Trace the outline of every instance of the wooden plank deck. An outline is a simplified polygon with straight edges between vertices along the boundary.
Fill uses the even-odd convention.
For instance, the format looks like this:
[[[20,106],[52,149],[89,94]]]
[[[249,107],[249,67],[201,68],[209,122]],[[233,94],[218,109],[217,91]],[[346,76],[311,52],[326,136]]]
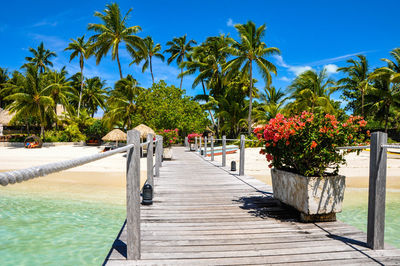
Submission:
[[[160,170],[160,177],[155,178],[155,194],[153,206],[141,206],[141,248],[141,261],[126,261],[126,232],[124,224],[104,263],[108,265],[264,265],[268,264],[325,265],[349,264],[354,265],[400,265],[400,251],[387,245],[385,250],[374,251],[366,247],[366,234],[355,228],[341,222],[315,223],[298,223],[297,213],[282,206],[272,198],[272,188],[265,184],[251,177],[241,177],[234,175],[202,158],[196,153],[187,151],[183,148],[174,148],[175,161],[163,161],[163,166]]]

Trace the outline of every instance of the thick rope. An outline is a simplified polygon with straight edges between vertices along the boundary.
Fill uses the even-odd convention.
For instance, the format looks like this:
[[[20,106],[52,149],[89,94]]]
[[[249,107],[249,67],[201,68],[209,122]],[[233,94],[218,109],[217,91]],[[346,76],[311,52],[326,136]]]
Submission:
[[[105,152],[83,157],[78,158],[55,163],[44,164],[40,166],[36,166],[24,169],[0,173],[0,184],[4,186],[18,182],[26,181],[33,178],[46,175],[68,169],[83,165],[103,158],[108,157],[115,154],[127,151],[132,148],[133,148],[134,144],[130,144],[123,147]]]

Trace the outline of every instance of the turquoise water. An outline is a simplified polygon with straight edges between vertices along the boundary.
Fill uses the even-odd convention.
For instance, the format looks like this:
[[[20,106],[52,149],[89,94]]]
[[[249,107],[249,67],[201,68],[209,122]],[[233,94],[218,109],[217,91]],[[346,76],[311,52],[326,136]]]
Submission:
[[[126,212],[124,205],[91,202],[82,200],[60,199],[39,194],[25,195],[23,193],[9,192],[2,190],[0,194],[0,265],[100,265],[106,256],[125,219]]]
[[[368,196],[368,192],[367,189],[355,189],[347,188],[346,190],[342,212],[337,215],[338,219],[359,229],[365,232],[367,231]],[[387,192],[386,197],[385,222],[385,242],[400,249],[400,192]]]

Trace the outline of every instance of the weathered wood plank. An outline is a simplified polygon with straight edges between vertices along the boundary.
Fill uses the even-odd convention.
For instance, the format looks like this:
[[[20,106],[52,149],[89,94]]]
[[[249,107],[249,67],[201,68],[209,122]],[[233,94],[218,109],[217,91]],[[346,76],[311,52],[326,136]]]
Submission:
[[[122,231],[111,252],[107,264],[112,265],[255,265],[278,264],[313,265],[352,264],[367,265],[381,263],[395,264],[400,262],[400,252],[390,247],[382,253],[372,252],[366,247],[366,234],[353,227],[340,222],[306,224],[297,222],[296,214],[289,210],[271,197],[272,188],[250,177],[234,175],[222,168],[214,166],[208,159],[178,148],[174,150],[174,161],[166,161],[160,171],[160,178],[156,178],[154,186],[157,191],[153,206],[141,206],[141,261],[126,261],[126,251],[124,251],[127,236],[126,229]]]

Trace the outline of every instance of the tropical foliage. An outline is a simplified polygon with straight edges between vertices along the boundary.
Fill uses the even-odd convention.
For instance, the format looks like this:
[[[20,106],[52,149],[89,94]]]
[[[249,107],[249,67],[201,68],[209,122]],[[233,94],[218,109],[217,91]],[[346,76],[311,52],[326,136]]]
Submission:
[[[321,176],[326,175],[328,170],[330,174],[337,175],[340,164],[345,163],[344,156],[353,150],[340,151],[336,149],[337,147],[348,146],[357,146],[361,144],[365,141],[365,135],[361,130],[368,123],[359,116],[354,117],[350,116],[345,122],[339,122],[334,115],[329,115],[315,114],[305,111],[300,115],[286,118],[281,114],[270,120],[268,124],[263,127],[258,128],[254,131],[258,138],[265,146],[260,152],[266,155],[267,161],[272,163],[268,166],[283,170],[289,171],[306,176]]]
[[[71,64],[75,64],[76,73],[67,73],[65,67],[52,67],[57,55],[41,42],[36,49],[31,48],[20,70],[12,71],[0,67],[0,107],[7,109],[15,114],[11,125],[24,126],[27,132],[40,130],[42,136],[48,130],[48,140],[82,140],[91,135],[98,136],[115,127],[127,130],[143,123],[157,130],[178,129],[181,136],[194,132],[202,133],[210,128],[219,139],[224,134],[229,138],[236,138],[242,133],[253,139],[253,128],[267,124],[280,113],[291,118],[305,111],[312,113],[317,120],[329,113],[342,123],[348,119],[350,114],[359,115],[368,121],[367,129],[399,129],[400,121],[400,47],[390,52],[390,59],[382,59],[383,65],[372,70],[365,55],[360,55],[349,59],[339,67],[337,76],[330,75],[325,67],[316,67],[298,74],[287,87],[277,89],[271,78],[278,73],[272,59],[280,54],[280,49],[270,46],[265,37],[267,29],[266,25],[257,25],[252,21],[234,26],[238,37],[227,35],[209,36],[198,43],[185,35],[173,38],[164,44],[156,41],[152,36],[140,37],[141,26],[130,24],[131,8],[126,12],[121,10],[117,3],[106,4],[103,11],[94,13],[98,23],[89,23],[87,34],[70,41],[65,50],[68,54]],[[97,65],[108,55],[117,62],[119,79],[111,84],[103,75],[90,75],[90,56],[94,57]],[[178,70],[177,81],[181,86],[176,87],[158,79],[159,67],[165,56],[169,65],[176,63]],[[131,65],[140,65],[142,72],[149,71],[152,86],[148,88],[140,85],[134,68],[123,68],[120,61],[122,49],[126,49]],[[187,97],[183,82],[190,75],[192,79],[191,87],[199,93],[193,97]],[[79,69],[74,61],[79,59]],[[313,165],[315,173],[321,173]],[[96,113],[103,118],[95,119]],[[333,77],[339,77],[336,82]]]

